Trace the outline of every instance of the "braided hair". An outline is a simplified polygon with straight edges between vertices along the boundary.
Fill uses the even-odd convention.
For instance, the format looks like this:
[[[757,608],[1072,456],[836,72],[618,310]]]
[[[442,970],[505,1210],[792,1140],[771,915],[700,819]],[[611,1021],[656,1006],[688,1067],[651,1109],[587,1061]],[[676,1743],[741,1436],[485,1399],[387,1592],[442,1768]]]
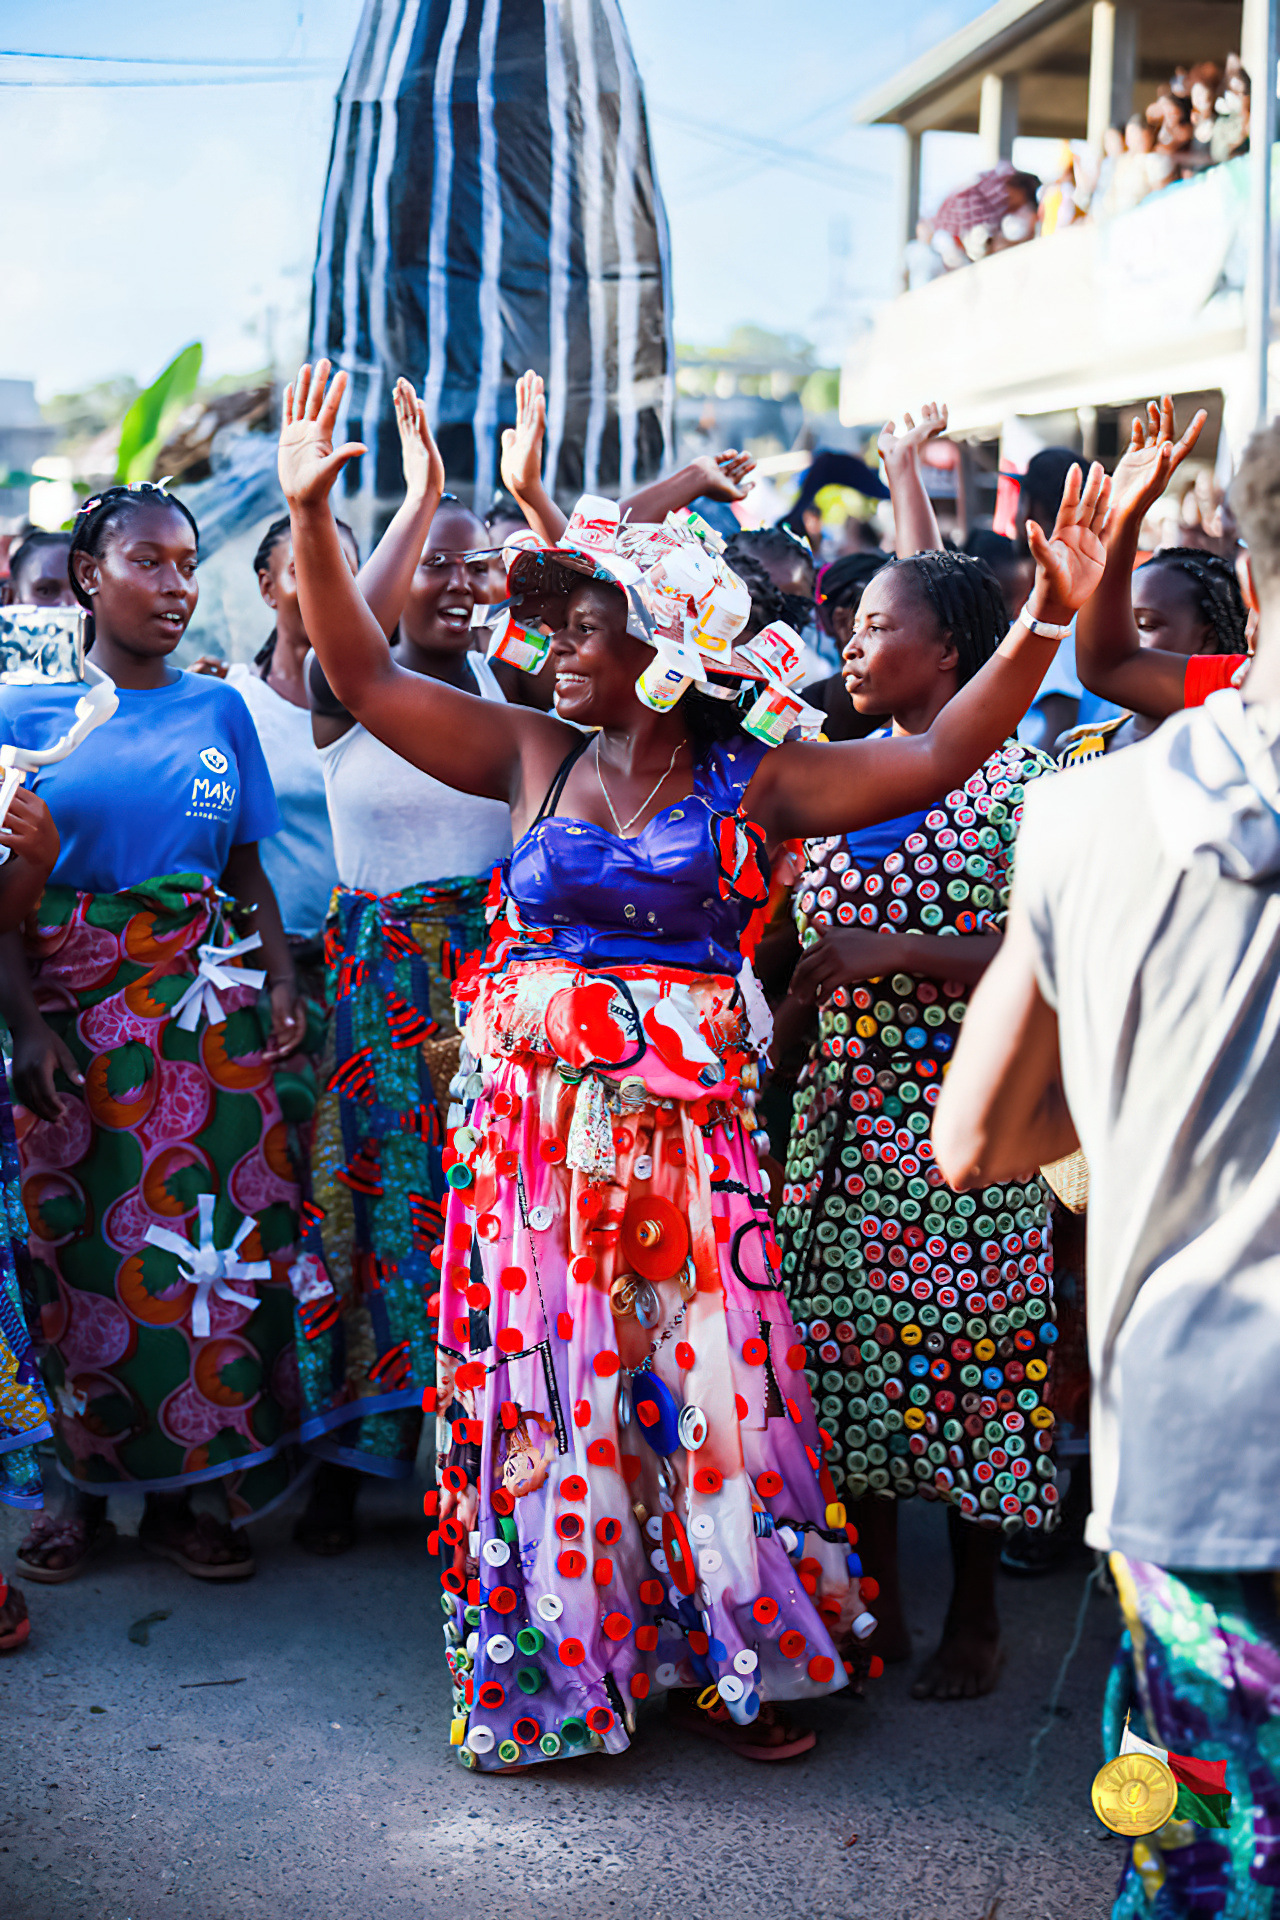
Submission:
[[[936,615],[940,628],[949,634],[957,652],[957,683],[963,687],[992,656],[1011,625],[997,578],[985,561],[958,552],[929,550],[887,563],[909,572]]]
[[[831,616],[839,609],[848,608],[856,611],[869,580],[887,563],[890,555],[872,550],[865,550],[843,556],[820,570],[815,581],[815,599],[819,624],[831,637],[836,637]]]
[[[799,560],[812,582],[813,562],[807,543],[798,539],[788,529],[776,527],[744,531],[735,536],[725,548],[723,559],[749,590],[752,604],[751,614],[740,638],[747,639],[768,625],[781,620],[799,632],[813,617],[812,593],[790,593],[777,586],[766,568],[765,561],[770,558],[794,567]]]
[[[271,557],[278,547],[291,536],[291,517],[287,514],[272,522],[264,534],[255,553],[252,564],[253,570],[259,578],[270,571]],[[269,675],[276,643],[275,628],[254,657],[253,665],[260,670],[260,677],[265,678]],[[359,561],[359,545],[353,530],[347,523],[335,516],[335,524],[339,532],[349,539]]]
[[[93,645],[92,597],[79,580],[75,564],[77,555],[83,553],[95,558],[102,554],[109,534],[115,527],[139,509],[157,504],[177,510],[189,524],[198,547],[199,539],[198,525],[189,508],[180,498],[167,492],[162,484],[147,481],[109,487],[83,504],[75,516],[68,555],[69,584],[77,601],[90,612],[86,642],[86,652]]]
[[[1218,654],[1242,654],[1246,652],[1246,609],[1234,567],[1219,555],[1193,548],[1176,547],[1157,549],[1145,565],[1175,569],[1187,577],[1196,594],[1199,617],[1209,630],[1209,643],[1200,650]]]

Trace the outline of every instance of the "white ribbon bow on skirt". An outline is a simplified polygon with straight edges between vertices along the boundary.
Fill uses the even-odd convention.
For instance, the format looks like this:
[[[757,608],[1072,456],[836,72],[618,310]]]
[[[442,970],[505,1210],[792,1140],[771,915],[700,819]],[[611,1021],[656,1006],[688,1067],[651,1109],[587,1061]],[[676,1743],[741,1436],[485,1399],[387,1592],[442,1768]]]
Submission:
[[[226,946],[203,944],[198,948],[199,964],[197,974],[171,1011],[180,1028],[189,1031],[196,1029],[202,1010],[212,1024],[223,1023],[226,1017],[215,990],[247,986],[260,990],[267,977],[264,970],[230,966],[225,964],[262,945],[260,933]]]
[[[248,1281],[270,1278],[270,1261],[243,1262],[237,1257],[239,1248],[257,1224],[251,1216],[243,1219],[229,1248],[219,1250],[214,1246],[213,1223],[215,1196],[206,1193],[198,1196],[199,1244],[196,1248],[186,1237],[154,1224],[148,1227],[145,1240],[174,1254],[188,1271],[187,1277],[195,1281],[196,1293],[192,1308],[192,1330],[198,1340],[210,1335],[209,1299],[212,1295],[252,1312],[259,1303],[255,1296],[238,1293],[226,1283],[231,1280]]]

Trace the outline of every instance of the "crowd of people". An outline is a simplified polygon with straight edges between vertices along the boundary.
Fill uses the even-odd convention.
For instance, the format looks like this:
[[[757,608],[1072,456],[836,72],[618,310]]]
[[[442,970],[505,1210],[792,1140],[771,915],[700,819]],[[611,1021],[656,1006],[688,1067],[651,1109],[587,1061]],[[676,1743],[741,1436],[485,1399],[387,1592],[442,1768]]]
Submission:
[[[1053,178],[1043,179],[1004,160],[945,197],[932,217],[921,219],[906,254],[909,285],[915,287],[989,255],[1087,219],[1106,220],[1133,209],[1153,193],[1249,151],[1251,80],[1238,55],[1230,52],[1223,63],[1208,61],[1176,68],[1144,111],[1134,112],[1125,124],[1107,128],[1101,149],[1081,141],[1062,141]]]
[[[80,609],[120,708],[72,754],[17,790],[0,833],[0,1011],[10,1032],[12,1101],[0,1099],[0,1500],[34,1510],[13,1571],[26,1586],[72,1581],[111,1548],[113,1494],[143,1493],[142,1545],[202,1581],[252,1575],[251,1523],[290,1497],[308,1552],[353,1551],[364,1477],[408,1478],[429,1418],[435,1457],[424,1530],[438,1573],[459,1760],[481,1773],[629,1746],[651,1694],[676,1726],[762,1763],[809,1751],[804,1701],[858,1692],[909,1648],[896,1548],[898,1504],[917,1497],[946,1506],[955,1585],[941,1640],[913,1681],[917,1697],[972,1699],[999,1683],[998,1570],[1042,1572],[1082,1537],[1109,1555],[1131,1635],[1126,1691],[1154,1740],[1226,1760],[1235,1809],[1227,1836],[1174,1821],[1127,1863],[1116,1915],[1270,1911],[1279,1639],[1264,1405],[1277,1353],[1272,1106],[1280,805],[1270,632],[1280,571],[1280,429],[1256,437],[1235,482],[1236,550],[1140,549],[1143,525],[1204,428],[1153,405],[1110,477],[1064,448],[1039,454],[1023,479],[1015,537],[943,542],[920,468],[943,408],[881,437],[894,543],[824,563],[789,527],[717,534],[705,516],[744,497],[752,462],[731,449],[616,502],[586,496],[568,516],[542,487],[543,383],[526,374],[503,450],[504,498],[487,525],[448,489],[422,401],[397,385],[405,497],[367,560],[330,498],[358,443],[334,443],[345,381],[321,361],[287,391],[278,461],[289,514],[267,528],[253,562],[272,631],[250,666],[170,664],[197,602],[198,527],[163,483],[110,487],[83,505],[69,534],[33,534],[11,556],[11,600]],[[76,685],[0,687],[0,743],[37,748],[64,729]],[[30,1638],[26,1598],[0,1576],[0,1649]],[[41,1487],[41,1447],[52,1436],[60,1490]]]

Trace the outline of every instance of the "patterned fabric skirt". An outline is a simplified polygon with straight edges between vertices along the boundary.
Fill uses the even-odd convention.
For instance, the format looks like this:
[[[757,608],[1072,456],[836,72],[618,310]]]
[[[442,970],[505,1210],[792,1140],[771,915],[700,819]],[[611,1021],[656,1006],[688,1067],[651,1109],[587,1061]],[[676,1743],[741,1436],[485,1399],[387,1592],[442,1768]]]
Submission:
[[[1176,1572],[1112,1553],[1111,1561],[1131,1642],[1137,1691],[1150,1738],[1163,1748],[1209,1761],[1226,1760],[1226,1784],[1232,1795],[1230,1826],[1208,1829],[1187,1821],[1171,1821],[1156,1833],[1132,1842],[1113,1910],[1113,1920],[1276,1920],[1280,1913],[1280,1573]]]
[[[199,1017],[175,1009],[198,979],[198,947],[233,942],[223,896],[202,876],[176,874],[109,896],[48,887],[28,947],[41,1014],[69,1047],[86,1079],[83,1091],[62,1090],[63,1114],[51,1124],[15,1108],[25,1203],[61,1468],[74,1485],[97,1495],[123,1483],[163,1491],[223,1479],[233,1521],[259,1514],[289,1488],[299,1407],[290,1270],[298,1224],[298,1190],[270,1068],[261,1061],[266,1028],[253,987],[203,985]],[[195,1278],[172,1248],[148,1241],[149,1228],[224,1252],[224,1278]],[[224,1018],[210,1019],[211,996]]]
[[[28,1227],[21,1199],[18,1154],[7,1087],[0,1072],[0,1337],[0,1504],[28,1508],[42,1506],[41,1476],[35,1448],[36,1443],[51,1436],[51,1409],[40,1376],[26,1318],[30,1302],[30,1260],[27,1242]]]
[[[439,1527],[430,1544],[443,1556],[446,1652],[456,1688],[452,1736],[465,1764],[486,1769],[629,1744],[635,1706],[654,1690],[698,1688],[702,1705],[747,1724],[765,1702],[825,1694],[847,1683],[839,1649],[863,1608],[846,1517],[827,1472],[798,1340],[778,1284],[768,1202],[738,1104],[736,1074],[747,1051],[734,981],[621,966],[605,976],[550,960],[515,964],[483,986],[465,1033],[484,1089],[450,1139],[441,1296],[438,1399]]]
[[[806,1341],[809,1381],[834,1442],[832,1474],[851,1497],[924,1495],[954,1504],[963,1515],[1010,1531],[1056,1524],[1058,1499],[1052,1453],[1054,1414],[1045,1401],[1056,1339],[1047,1192],[1039,1179],[958,1196],[941,1179],[928,1136],[933,1079],[920,1099],[924,1039],[959,1024],[964,1006],[926,981],[899,975],[874,989],[839,990],[820,1015],[819,1041],[799,1081],[779,1221],[783,1282]],[[870,1032],[857,1063],[831,1044],[855,1020]],[[888,1051],[921,1034],[921,1054],[908,1068],[891,1066]],[[923,1020],[937,1008],[946,1013],[937,1029]]]
[[[439,880],[383,898],[344,888],[336,889],[327,938],[329,998],[333,1009],[311,1144],[311,1196],[300,1264],[297,1353],[306,1409],[302,1435],[312,1453],[386,1477],[410,1473],[421,1430],[422,1391],[436,1379],[427,1304],[439,1281],[429,1255],[439,1242],[443,1219],[443,1120],[460,1050],[449,985],[463,957],[484,945],[486,879]]]

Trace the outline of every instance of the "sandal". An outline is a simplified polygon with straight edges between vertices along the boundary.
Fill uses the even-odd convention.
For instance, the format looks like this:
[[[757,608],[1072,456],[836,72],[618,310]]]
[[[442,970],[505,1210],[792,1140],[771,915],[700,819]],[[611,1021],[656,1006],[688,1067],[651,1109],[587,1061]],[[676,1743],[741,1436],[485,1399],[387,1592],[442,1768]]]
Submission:
[[[770,1762],[788,1759],[810,1751],[815,1747],[817,1735],[811,1730],[800,1730],[794,1738],[773,1744],[763,1744],[750,1738],[750,1728],[738,1726],[726,1714],[723,1720],[712,1718],[711,1713],[683,1704],[673,1704],[673,1697],[669,1697],[667,1713],[680,1729],[717,1741],[742,1757],[753,1761]],[[765,1703],[754,1725],[779,1726],[772,1703]]]
[[[0,1573],[0,1652],[10,1652],[18,1649],[28,1642],[31,1630],[25,1598],[18,1590],[6,1586],[3,1575]]]
[[[148,1553],[169,1561],[193,1578],[209,1581],[233,1581],[246,1579],[256,1573],[256,1566],[246,1542],[208,1513],[193,1515],[188,1510],[172,1527],[166,1527],[145,1516],[138,1532],[139,1542]],[[244,1549],[234,1559],[195,1558],[188,1548],[199,1544],[211,1555],[217,1550]]]
[[[106,1549],[117,1538],[114,1523],[104,1519],[91,1526],[84,1519],[70,1515],[58,1516],[41,1515],[34,1521],[28,1534],[19,1546],[16,1563],[21,1577],[26,1581],[44,1584],[60,1584],[78,1577],[83,1573],[90,1558]],[[56,1567],[29,1557],[33,1551],[46,1555],[71,1553],[75,1556],[66,1564]]]

